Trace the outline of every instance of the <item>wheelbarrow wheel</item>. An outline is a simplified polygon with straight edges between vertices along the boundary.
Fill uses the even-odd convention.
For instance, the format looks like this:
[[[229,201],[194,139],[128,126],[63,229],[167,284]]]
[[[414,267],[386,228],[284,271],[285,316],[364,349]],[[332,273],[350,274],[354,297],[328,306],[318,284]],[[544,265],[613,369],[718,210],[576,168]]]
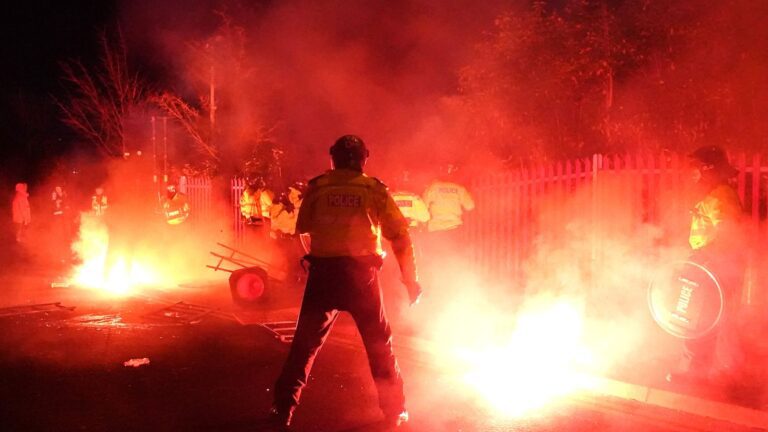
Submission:
[[[268,286],[268,278],[267,273],[264,269],[257,267],[248,268],[239,270],[232,273],[229,279],[230,288],[233,301],[237,304],[244,307],[252,307],[265,298]]]

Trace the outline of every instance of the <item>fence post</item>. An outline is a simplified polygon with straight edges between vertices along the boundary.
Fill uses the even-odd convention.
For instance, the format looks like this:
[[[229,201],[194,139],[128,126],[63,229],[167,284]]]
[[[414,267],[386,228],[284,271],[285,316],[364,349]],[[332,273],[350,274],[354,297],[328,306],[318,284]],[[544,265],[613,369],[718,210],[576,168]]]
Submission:
[[[599,202],[600,198],[598,188],[598,172],[603,168],[603,156],[600,154],[594,154],[592,159],[591,174],[591,222],[590,226],[591,234],[590,243],[591,247],[590,274],[590,281],[591,289],[594,293],[595,288],[596,278],[598,250],[597,241],[597,223],[599,215]]]

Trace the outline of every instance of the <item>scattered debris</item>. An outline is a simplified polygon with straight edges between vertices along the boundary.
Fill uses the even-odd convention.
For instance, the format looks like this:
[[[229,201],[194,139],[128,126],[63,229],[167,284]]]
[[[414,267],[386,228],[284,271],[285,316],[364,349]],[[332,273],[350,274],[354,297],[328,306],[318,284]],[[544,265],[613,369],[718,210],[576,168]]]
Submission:
[[[212,315],[220,315],[217,309],[181,302],[179,302],[172,305],[144,315],[145,319],[160,321],[170,321],[176,324],[196,324],[200,322],[206,317]]]
[[[115,314],[87,314],[72,318],[68,321],[80,327],[93,327],[97,328],[106,327],[111,327],[123,328],[128,326],[122,319],[121,315]]]
[[[145,365],[149,365],[150,363],[150,359],[145,357],[146,358],[134,358],[127,361],[122,364],[126,367],[133,367],[137,368]]]
[[[273,336],[281,342],[286,343],[291,343],[293,340],[296,331],[297,323],[296,321],[280,321],[278,322],[262,323],[258,325],[263,327],[273,334]]]
[[[37,304],[0,308],[0,318],[7,317],[25,315],[39,313],[64,312],[70,312],[74,310],[75,306],[63,306],[60,302]]]

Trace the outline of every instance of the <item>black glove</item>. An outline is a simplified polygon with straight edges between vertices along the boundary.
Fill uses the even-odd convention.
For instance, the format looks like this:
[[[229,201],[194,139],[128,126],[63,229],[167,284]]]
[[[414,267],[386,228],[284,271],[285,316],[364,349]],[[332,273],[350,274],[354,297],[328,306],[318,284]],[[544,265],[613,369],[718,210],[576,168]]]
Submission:
[[[418,304],[423,292],[422,288],[419,282],[414,280],[415,281],[403,281],[407,289],[409,297],[410,305],[412,306]]]

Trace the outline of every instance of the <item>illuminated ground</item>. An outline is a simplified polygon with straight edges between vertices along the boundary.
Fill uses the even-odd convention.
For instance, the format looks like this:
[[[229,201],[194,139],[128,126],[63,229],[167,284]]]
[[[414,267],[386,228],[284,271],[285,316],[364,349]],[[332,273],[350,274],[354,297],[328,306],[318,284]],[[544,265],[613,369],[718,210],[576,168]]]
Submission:
[[[46,275],[27,272],[23,277],[6,275],[2,280],[6,296],[2,306],[35,302],[58,301],[78,308],[72,311],[0,319],[0,430],[111,430],[218,430],[247,431],[260,430],[259,421],[271,402],[270,388],[288,348],[259,327],[240,324],[228,319],[210,317],[193,326],[149,321],[144,316],[165,306],[160,299],[171,297],[199,304],[203,301],[227,311],[231,310],[225,286],[202,289],[191,288],[183,293],[154,293],[153,298],[128,298],[121,300],[95,300],[85,291],[46,287]],[[444,378],[432,373],[417,352],[406,347],[400,348],[400,358],[407,383],[412,419],[408,431],[603,431],[742,430],[735,426],[617,399],[577,400],[559,404],[523,420],[500,420],[492,418],[460,392],[434,391]],[[294,426],[297,431],[382,431],[366,360],[349,320],[340,320],[329,342],[319,358]],[[125,360],[148,357],[150,364],[136,368],[123,366]],[[246,315],[256,321],[269,315],[268,310]]]

